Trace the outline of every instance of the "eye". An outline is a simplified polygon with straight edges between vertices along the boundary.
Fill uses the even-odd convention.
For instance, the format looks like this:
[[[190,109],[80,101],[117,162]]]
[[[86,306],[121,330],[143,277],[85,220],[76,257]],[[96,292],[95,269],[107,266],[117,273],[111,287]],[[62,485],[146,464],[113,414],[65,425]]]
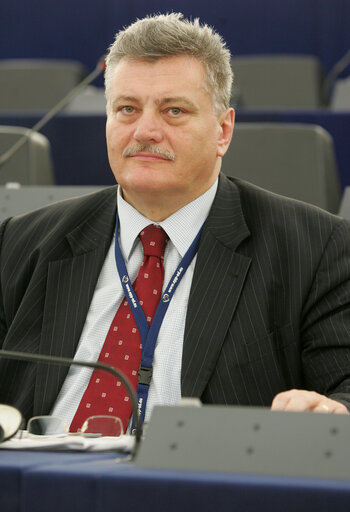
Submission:
[[[184,112],[183,110],[178,107],[172,107],[168,109],[168,113],[173,117],[177,117]]]
[[[122,109],[123,113],[129,114],[133,113],[135,109],[133,108],[135,107],[129,106],[123,106],[122,108],[121,106],[121,111]]]

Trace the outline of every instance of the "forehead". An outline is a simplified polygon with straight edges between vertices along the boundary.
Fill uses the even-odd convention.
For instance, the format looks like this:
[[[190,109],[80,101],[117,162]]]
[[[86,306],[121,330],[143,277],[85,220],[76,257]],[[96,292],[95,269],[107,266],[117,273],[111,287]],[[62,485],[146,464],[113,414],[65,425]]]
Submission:
[[[193,57],[185,55],[179,55],[156,60],[134,59],[122,58],[116,66],[111,77],[109,93],[112,97],[121,94],[148,94],[152,92],[156,95],[163,95],[167,96],[182,93],[186,93],[190,95],[207,94],[206,77],[206,72],[204,64],[197,59]]]

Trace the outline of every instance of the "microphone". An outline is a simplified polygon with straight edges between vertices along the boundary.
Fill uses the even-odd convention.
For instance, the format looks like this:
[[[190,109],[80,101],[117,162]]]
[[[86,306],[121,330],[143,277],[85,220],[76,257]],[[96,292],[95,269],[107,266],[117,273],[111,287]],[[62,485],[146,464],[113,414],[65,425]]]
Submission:
[[[7,151],[0,156],[0,169],[27,141],[30,134],[34,131],[39,131],[58,113],[80,92],[83,90],[101,74],[105,71],[105,61],[106,55],[103,55],[99,60],[94,70],[88,75],[76,86],[72,89],[53,107],[31,128],[28,129]]]
[[[141,428],[136,397],[135,393],[132,386],[126,376],[119,370],[112,366],[97,362],[89,362],[54,356],[31,354],[32,353],[0,350],[0,358],[11,359],[19,361],[42,362],[64,366],[69,366],[73,365],[87,367],[104,370],[110,373],[120,380],[125,387],[131,399],[133,416],[135,424],[135,444],[131,454],[133,458],[137,453],[141,439]]]

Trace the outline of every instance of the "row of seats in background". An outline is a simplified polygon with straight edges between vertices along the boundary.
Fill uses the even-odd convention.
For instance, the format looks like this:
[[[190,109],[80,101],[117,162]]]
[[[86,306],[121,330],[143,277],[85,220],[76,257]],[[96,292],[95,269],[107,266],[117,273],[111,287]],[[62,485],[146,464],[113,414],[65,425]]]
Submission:
[[[232,144],[223,161],[223,172],[240,177],[276,192],[315,204],[335,213],[339,212],[340,196],[339,181],[332,140],[325,130],[317,126],[273,123],[237,123]],[[235,75],[235,85],[232,104],[241,108],[331,108],[346,104],[350,99],[340,98],[332,84],[347,58],[325,78],[318,59],[306,56],[248,56],[233,58],[232,63]],[[0,112],[44,112],[52,107],[87,75],[87,71],[80,63],[67,61],[12,60],[0,62]],[[6,161],[1,162],[0,184],[15,181],[27,185],[49,185],[54,183],[49,141],[42,135],[19,128],[0,127],[0,156],[24,134],[29,141]],[[89,87],[70,102],[66,108],[70,112],[105,112],[105,101],[103,88]],[[9,211],[8,192],[0,200],[0,218],[22,211]]]
[[[233,106],[248,108],[281,108],[292,109],[325,107],[334,109],[345,108],[350,109],[350,79],[337,79],[338,75],[350,64],[350,50],[343,57],[326,76],[318,59],[314,56],[292,55],[279,55],[237,56],[232,59],[235,81],[231,102]],[[53,106],[87,75],[87,70],[81,63],[73,61],[26,59],[28,60],[0,60],[0,111],[6,112],[47,110]],[[75,111],[103,112],[105,108],[104,89],[90,86],[67,105],[67,110]]]
[[[273,123],[237,123],[235,130],[234,137],[227,153],[223,159],[222,169],[225,174],[244,179],[275,192],[314,204],[333,213],[338,213],[340,205],[340,188],[332,138],[321,126]],[[29,133],[26,128],[0,127],[0,155],[23,135],[27,136],[28,142],[5,164],[6,168],[2,169],[0,184],[16,181],[23,184],[36,185],[44,185],[53,184],[53,175],[49,141],[42,135],[36,132]],[[84,192],[88,192],[91,188],[57,187],[53,197],[51,189],[47,196],[36,190],[33,196],[28,195],[27,201],[13,184],[12,188],[0,187],[0,218],[23,213],[29,210],[28,206],[37,207],[43,204],[74,195],[74,189],[77,195]],[[350,219],[350,211],[346,214]]]

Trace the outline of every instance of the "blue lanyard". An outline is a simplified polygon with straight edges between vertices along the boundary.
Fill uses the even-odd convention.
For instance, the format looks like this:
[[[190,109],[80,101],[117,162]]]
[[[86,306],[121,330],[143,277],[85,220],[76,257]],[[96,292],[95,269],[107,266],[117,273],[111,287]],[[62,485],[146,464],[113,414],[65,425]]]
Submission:
[[[138,378],[137,393],[138,405],[141,424],[143,423],[144,419],[149,387],[152,377],[152,368],[154,352],[157,339],[164,317],[177,287],[191,262],[198,251],[199,243],[202,230],[202,226],[171,278],[162,295],[158,306],[150,327],[131,283],[121,251],[119,243],[119,219],[117,214],[116,221],[115,250],[115,256],[117,268],[125,296],[128,302],[138,328],[142,344],[142,355]]]

